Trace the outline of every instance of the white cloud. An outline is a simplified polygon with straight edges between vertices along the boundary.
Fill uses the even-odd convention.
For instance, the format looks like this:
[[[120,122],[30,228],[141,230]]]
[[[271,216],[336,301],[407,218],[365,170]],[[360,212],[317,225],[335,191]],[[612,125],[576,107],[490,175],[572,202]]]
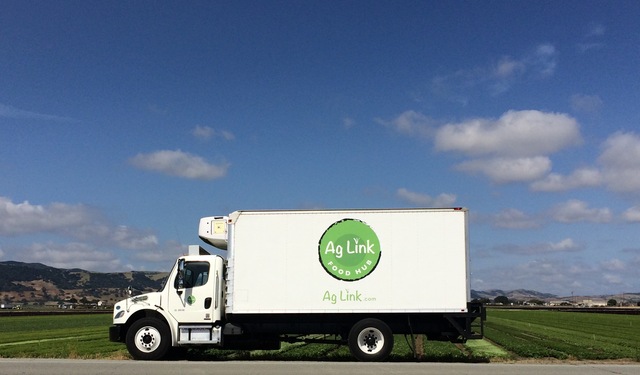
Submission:
[[[503,264],[474,271],[473,288],[510,290],[515,289],[528,289],[557,294],[561,296],[592,294],[611,294],[618,293],[622,290],[634,290],[637,286],[637,270],[638,262],[631,262],[615,259],[599,262],[589,263],[579,259],[581,257],[554,256],[552,251],[540,255],[549,259],[541,258],[517,264]],[[559,247],[572,248],[571,240],[564,240],[555,244]],[[477,285],[476,280],[481,280]]]
[[[215,134],[215,130],[212,128],[207,126],[203,126],[197,125],[193,130],[192,128],[191,134],[197,138],[204,139],[210,139]]]
[[[149,112],[150,112],[157,115],[166,115],[168,112],[169,111],[165,108],[163,108],[156,104],[149,104],[147,108],[148,108]]]
[[[25,262],[33,262],[42,263],[54,267],[67,269],[74,268],[79,268],[87,270],[99,270],[100,272],[121,271],[123,266],[119,259],[113,253],[100,250],[88,244],[71,242],[66,244],[44,243],[33,244],[24,248],[14,249],[14,256],[13,260]]]
[[[443,96],[466,105],[470,92],[477,88],[487,91],[492,95],[500,95],[510,90],[514,84],[548,77],[554,74],[557,66],[557,52],[554,46],[550,44],[541,44],[517,57],[508,55],[501,57],[497,63],[489,63],[463,69],[450,74],[437,76],[432,79],[432,91],[438,95]]]
[[[586,37],[599,37],[604,35],[606,31],[606,27],[604,25],[597,23],[598,24],[593,24],[591,25],[589,30],[586,35]]]
[[[530,188],[534,191],[542,191],[551,192],[566,191],[586,187],[594,187],[602,184],[603,179],[600,171],[594,168],[581,168],[576,170],[567,176],[554,173],[549,174],[543,179],[532,183]]]
[[[523,73],[526,69],[526,65],[523,61],[515,60],[507,55],[501,59],[497,65],[494,70],[494,75],[499,78],[507,78]]]
[[[582,250],[582,247],[576,244],[574,240],[569,237],[558,242],[547,242],[528,245],[518,245],[514,244],[497,247],[496,249],[502,252],[507,253],[521,255],[533,255],[555,253],[574,252]]]
[[[409,190],[405,188],[399,188],[396,193],[399,198],[404,201],[417,206],[428,207],[451,207],[455,203],[456,199],[456,195],[443,193],[434,198],[429,195],[421,193],[417,193]]]
[[[141,257],[148,253],[157,254],[160,249],[158,238],[150,230],[143,230],[123,225],[115,225],[108,221],[99,210],[81,204],[73,205],[62,203],[53,203],[46,205],[36,205],[28,202],[14,203],[11,199],[0,196],[0,238],[5,238],[0,254],[0,258],[28,262],[40,262],[54,267],[71,268],[80,268],[101,271],[119,271],[132,268],[120,259],[118,253],[123,252],[132,258]],[[35,241],[30,245],[17,245],[25,240]],[[8,240],[12,237],[22,237],[13,243]]]
[[[81,205],[71,205],[60,203],[53,203],[48,206],[37,205],[33,205],[27,201],[20,203],[14,203],[8,198],[0,196],[0,234],[10,236],[14,236],[23,234],[53,232],[59,232],[63,231],[67,228],[80,226],[93,221],[94,214],[88,207]]]
[[[208,126],[203,126],[197,125],[193,130],[192,128],[191,134],[195,137],[203,140],[207,140],[215,137],[219,137],[224,139],[228,141],[235,139],[234,134],[228,131],[224,130],[216,130]]]
[[[499,183],[524,182],[535,180],[540,178],[549,172],[551,168],[551,162],[549,158],[542,156],[537,157],[523,158],[498,158],[476,159],[471,160],[460,163],[456,166],[456,169],[464,172],[484,174],[494,182]]]
[[[467,172],[484,174],[496,183],[525,182],[542,179],[551,169],[551,161],[547,155],[557,152],[571,146],[579,144],[582,140],[578,124],[576,120],[564,114],[550,113],[533,110],[509,111],[496,120],[479,118],[457,123],[446,124],[436,131],[434,143],[436,150],[461,153],[474,158],[456,165],[456,169]]]
[[[605,261],[601,263],[601,268],[607,271],[622,271],[626,269],[626,263],[618,259],[610,259],[612,260]]]
[[[603,144],[603,150],[597,161],[601,167],[605,183],[610,190],[625,193],[636,193],[640,192],[640,136],[634,133],[630,133],[616,132],[607,139]]]
[[[483,289],[528,289],[542,292],[560,294],[570,294],[572,290],[584,290],[589,292],[600,291],[602,286],[595,276],[594,267],[589,265],[569,263],[561,259],[536,259],[530,261],[513,265],[505,265],[492,267],[473,274],[482,273]],[[595,281],[592,285],[591,281]]]
[[[608,137],[602,144],[600,154],[597,160],[598,167],[591,167],[579,168],[567,176],[553,173],[531,184],[531,189],[535,191],[564,191],[586,187],[604,186],[611,191],[628,194],[640,194],[640,135],[632,132],[616,132]]]
[[[596,113],[600,111],[603,105],[602,99],[597,95],[591,95],[575,94],[570,97],[570,105],[572,109],[576,112],[587,113]]]
[[[460,123],[446,124],[437,131],[435,139],[436,150],[460,152],[471,156],[488,155],[519,157],[546,155],[580,143],[581,137],[577,121],[566,114],[550,113],[533,110],[509,111],[496,120],[484,119],[474,119]]]
[[[551,211],[551,215],[554,220],[565,223],[583,222],[606,223],[612,221],[613,215],[609,208],[590,208],[586,202],[573,199],[555,206]]]
[[[176,241],[168,241],[167,243],[157,248],[152,251],[140,251],[136,252],[135,257],[137,260],[141,260],[145,262],[150,262],[158,264],[161,266],[165,266],[169,265],[175,260],[178,255],[187,253],[187,249],[188,248]]]
[[[584,36],[582,42],[576,44],[579,51],[583,53],[591,50],[595,50],[603,48],[606,45],[601,41],[606,32],[605,26],[601,24],[592,24]]]
[[[158,240],[156,236],[148,233],[142,233],[138,230],[133,228],[122,225],[120,225],[113,230],[111,235],[116,245],[122,248],[135,250],[138,249],[146,249],[155,248],[158,244]]]
[[[626,210],[623,214],[623,219],[628,222],[640,222],[640,206],[635,206]]]
[[[555,243],[550,243],[547,247],[549,251],[554,252],[571,252],[580,250],[580,246],[578,246],[571,238],[567,238]]]
[[[606,282],[610,284],[617,285],[623,284],[623,279],[620,275],[614,274],[604,274],[603,277]]]
[[[605,44],[601,42],[587,42],[583,43],[579,43],[578,42],[577,47],[580,52],[584,53],[591,50],[597,50],[602,48],[606,45]]]
[[[95,218],[94,221],[88,222],[72,227],[65,228],[59,232],[68,237],[103,246],[115,246],[121,249],[134,250],[143,250],[156,249],[159,243],[157,236],[147,230],[143,230],[122,225],[115,226],[102,218]]]
[[[523,212],[519,210],[515,209],[507,209],[493,216],[493,225],[503,228],[512,229],[527,229],[536,228],[541,225],[540,221],[535,218],[531,217],[527,215]]]
[[[37,112],[19,109],[12,106],[0,103],[0,117],[10,118],[17,119],[54,121],[59,122],[76,122],[77,120],[67,117],[60,116],[40,113]]]
[[[426,116],[418,112],[411,110],[409,110],[402,113],[392,120],[387,121],[380,119],[375,119],[375,121],[390,128],[395,131],[401,134],[411,136],[417,136],[423,138],[429,138],[433,133],[433,121]]]
[[[353,128],[356,124],[356,122],[353,118],[349,117],[346,117],[342,119],[342,121],[344,129],[349,129]]]
[[[222,163],[218,165],[209,163],[202,158],[179,150],[163,150],[145,154],[141,153],[130,159],[131,164],[140,169],[149,170],[159,172],[167,175],[191,179],[208,180],[216,179],[225,176],[229,165],[228,163]]]
[[[536,74],[546,77],[554,74],[557,64],[556,60],[557,54],[556,50],[554,46],[550,44],[540,44],[535,50],[532,55],[527,56],[525,59],[529,65],[531,65]]]
[[[43,234],[50,233],[103,246],[117,246],[124,249],[150,249],[158,246],[158,240],[156,236],[149,232],[125,226],[115,226],[108,222],[98,211],[83,205],[72,205],[61,203],[53,203],[47,206],[31,204],[27,201],[17,204],[8,198],[0,196],[0,235],[14,237],[12,236]]]

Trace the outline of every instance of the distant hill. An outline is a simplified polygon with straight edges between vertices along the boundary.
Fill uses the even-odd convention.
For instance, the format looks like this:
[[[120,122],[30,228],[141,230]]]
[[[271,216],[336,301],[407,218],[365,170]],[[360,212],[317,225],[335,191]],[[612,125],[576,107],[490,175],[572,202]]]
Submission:
[[[0,262],[0,303],[9,305],[57,302],[73,302],[91,304],[101,301],[104,305],[110,305],[127,296],[126,291],[127,287],[131,286],[137,294],[144,292],[159,290],[168,273],[162,272],[141,272],[137,271],[114,273],[106,273],[92,272],[80,269],[61,269],[52,267],[39,263],[26,263],[11,261]],[[640,293],[626,293],[620,296],[578,296],[566,297],[524,289],[520,289],[507,291],[497,289],[486,291],[471,290],[471,299],[487,299],[492,301],[499,296],[505,296],[512,301],[528,301],[534,299],[545,301],[574,299],[579,302],[585,299],[607,299],[612,298],[637,303],[640,299]]]
[[[72,302],[93,303],[99,301],[110,304],[125,296],[126,287],[130,286],[138,292],[158,290],[168,273],[152,272],[136,272],[106,273],[92,272],[79,269],[59,269],[39,263],[26,263],[11,261],[0,262],[0,301],[4,303],[19,304],[39,302],[64,301]]]
[[[560,298],[556,295],[548,293],[542,293],[537,291],[522,289],[507,291],[502,290],[498,289],[486,291],[479,291],[471,290],[471,299],[481,299],[485,298],[493,301],[493,299],[499,296],[505,296],[512,300],[526,301],[527,300],[536,299],[544,301],[550,299],[556,299]]]
[[[520,289],[507,291],[498,289],[486,291],[479,291],[471,290],[471,299],[487,299],[491,301],[500,296],[505,296],[511,301],[527,302],[533,300],[539,300],[545,302],[552,302],[557,301],[577,304],[588,303],[587,301],[602,301],[606,302],[610,299],[614,299],[620,304],[627,306],[640,306],[640,293],[624,293],[613,295],[583,295],[561,296],[553,294],[524,289]]]

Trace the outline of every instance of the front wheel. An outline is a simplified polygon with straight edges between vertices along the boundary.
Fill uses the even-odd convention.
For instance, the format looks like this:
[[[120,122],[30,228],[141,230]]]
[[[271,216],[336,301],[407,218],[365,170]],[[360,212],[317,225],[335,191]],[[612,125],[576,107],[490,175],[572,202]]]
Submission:
[[[393,335],[391,330],[386,323],[377,319],[363,319],[354,325],[351,329],[348,338],[348,343],[350,351],[355,358],[361,361],[382,361],[387,358],[393,349],[394,341]]]
[[[171,336],[169,328],[165,323],[158,319],[152,318],[142,318],[132,324],[127,331],[126,340],[127,349],[134,359],[141,360],[158,360],[163,358],[167,353],[171,344]]]

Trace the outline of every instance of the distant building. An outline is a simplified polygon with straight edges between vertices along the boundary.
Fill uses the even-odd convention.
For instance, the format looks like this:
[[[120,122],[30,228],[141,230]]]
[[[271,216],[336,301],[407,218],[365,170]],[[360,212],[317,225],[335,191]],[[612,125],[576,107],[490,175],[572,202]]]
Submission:
[[[607,302],[604,300],[596,300],[588,299],[582,301],[582,305],[586,307],[603,307],[607,306]]]

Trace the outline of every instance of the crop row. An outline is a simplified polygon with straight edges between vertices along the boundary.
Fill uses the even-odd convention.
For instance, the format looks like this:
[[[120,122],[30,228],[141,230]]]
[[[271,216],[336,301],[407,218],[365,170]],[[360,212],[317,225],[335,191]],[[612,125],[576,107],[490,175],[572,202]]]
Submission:
[[[572,359],[589,360],[622,358],[640,361],[640,315],[630,316],[539,311],[519,311],[489,310],[485,330],[486,340],[473,340],[464,345],[427,341],[415,351],[423,361],[435,361],[476,362],[513,356],[520,357]],[[100,315],[49,316],[27,317],[0,317],[0,357],[110,358],[129,358],[124,344],[108,342],[107,329],[111,322],[111,315]],[[346,346],[296,343],[283,345],[279,351],[258,351],[188,350],[180,352],[188,358],[214,360],[253,359],[266,360],[324,360],[339,361],[352,359]],[[396,336],[391,361],[414,361],[413,343],[402,336]]]
[[[490,313],[485,329],[485,337],[519,356],[540,358],[549,357],[564,359],[594,360],[601,359],[627,359],[640,360],[640,317],[627,315],[623,316],[619,315],[556,312],[552,311],[509,311],[497,310]]]

